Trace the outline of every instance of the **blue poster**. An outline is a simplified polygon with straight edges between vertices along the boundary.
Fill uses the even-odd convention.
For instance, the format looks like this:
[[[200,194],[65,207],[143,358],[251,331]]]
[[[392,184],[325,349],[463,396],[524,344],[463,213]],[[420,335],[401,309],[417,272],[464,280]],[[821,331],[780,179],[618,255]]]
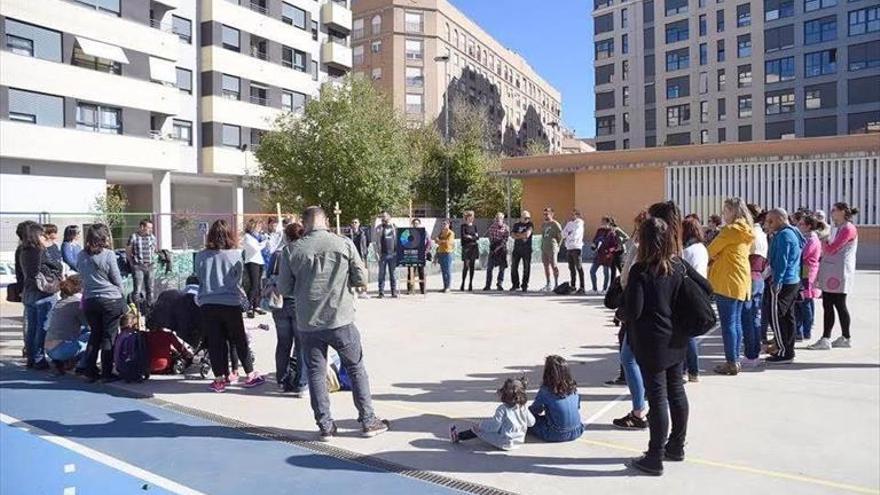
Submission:
[[[397,264],[400,266],[424,266],[426,262],[426,238],[427,234],[425,228],[420,227],[416,228],[409,227],[407,228],[397,228]]]

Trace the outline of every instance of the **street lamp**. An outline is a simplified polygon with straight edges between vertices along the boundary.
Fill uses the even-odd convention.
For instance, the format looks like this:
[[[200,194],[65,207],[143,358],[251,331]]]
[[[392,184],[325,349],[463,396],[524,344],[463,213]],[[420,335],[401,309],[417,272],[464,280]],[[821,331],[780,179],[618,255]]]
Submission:
[[[450,55],[446,55],[433,57],[435,62],[442,62],[444,65],[444,72],[446,83],[444,90],[444,139],[448,147],[449,142],[449,106],[448,91],[449,87],[448,74],[448,63],[450,60]],[[445,218],[450,220],[450,202],[449,179],[449,164],[448,159],[444,159],[445,163]]]

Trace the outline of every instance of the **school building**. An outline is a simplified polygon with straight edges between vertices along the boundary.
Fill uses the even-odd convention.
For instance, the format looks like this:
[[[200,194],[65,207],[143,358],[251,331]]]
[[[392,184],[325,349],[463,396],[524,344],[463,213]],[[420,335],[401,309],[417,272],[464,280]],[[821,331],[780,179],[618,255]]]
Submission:
[[[604,215],[614,216],[622,227],[631,229],[631,220],[639,210],[655,202],[666,200],[675,200],[685,213],[698,213],[704,220],[711,214],[720,212],[723,198],[738,196],[767,208],[782,207],[792,211],[802,206],[829,212],[833,203],[844,200],[861,211],[854,219],[859,229],[858,263],[863,267],[880,266],[880,145],[880,133],[756,142],[729,143],[510,158],[503,161],[501,173],[523,183],[522,209],[529,210],[538,223],[542,209],[548,206],[553,207],[562,222],[574,206],[582,210],[589,236]]]

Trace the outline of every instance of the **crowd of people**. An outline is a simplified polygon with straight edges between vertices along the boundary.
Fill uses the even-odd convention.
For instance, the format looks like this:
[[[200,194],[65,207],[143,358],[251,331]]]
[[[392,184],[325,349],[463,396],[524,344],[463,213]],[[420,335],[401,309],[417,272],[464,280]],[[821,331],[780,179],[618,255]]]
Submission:
[[[334,349],[348,378],[364,437],[386,432],[390,424],[375,413],[355,313],[355,299],[367,293],[369,245],[379,265],[378,296],[383,298],[386,278],[390,279],[390,297],[397,297],[397,228],[386,211],[372,230],[354,220],[344,237],[330,231],[325,211],[311,206],[302,214],[302,223],[271,218],[265,227],[256,218],[246,221],[241,240],[235,227],[221,218],[211,225],[184,290],[163,292],[154,302],[152,276],[157,245],[150,220],[143,220],[128,240],[124,255],[133,278],[133,295],[126,298],[119,260],[107,225],[89,224],[82,242],[78,227],[66,227],[59,247],[56,226],[23,221],[16,230],[20,242],[15,254],[17,293],[24,306],[26,366],[62,374],[73,369],[89,382],[118,380],[114,363],[114,344],[121,331],[136,331],[141,325],[137,307],[146,307],[151,373],[181,372],[199,350],[185,344],[174,332],[195,332],[202,336],[213,376],[209,390],[220,393],[236,382],[247,388],[263,385],[267,377],[256,369],[244,321],[270,311],[276,327],[275,379],[282,392],[299,397],[307,392],[322,439],[337,435],[328,397],[328,349]],[[845,203],[835,203],[828,220],[823,211],[764,209],[736,197],[723,202],[722,214],[704,227],[698,215],[684,215],[673,202],[658,202],[636,216],[629,234],[610,215],[603,218],[589,245],[595,254],[590,276],[592,294],[603,294],[619,326],[620,376],[605,384],[630,388],[632,411],[612,424],[622,429],[651,431],[648,451],[631,465],[649,474],[662,475],[664,461],[683,461],[689,408],[684,383],[700,381],[698,335],[682,329],[685,286],[693,281],[700,296],[715,302],[726,360],[713,370],[727,376],[766,364],[792,363],[797,340],[811,339],[816,299],[821,297],[824,315],[822,336],[807,348],[819,350],[851,347],[847,294],[853,290],[858,234],[852,220],[858,211]],[[577,385],[564,358],[548,355],[537,395],[528,407],[526,378],[508,378],[498,391],[500,403],[492,417],[468,427],[451,426],[450,437],[453,443],[478,438],[506,451],[523,443],[528,432],[548,442],[572,441],[583,433]],[[489,243],[484,290],[503,290],[505,269],[511,264],[512,291],[529,291],[534,226],[529,211],[509,228],[500,212],[485,233]],[[568,293],[586,294],[582,257],[586,226],[579,210],[573,209],[564,227],[556,219],[552,207],[544,208],[539,247],[547,281],[542,292],[560,288],[558,258],[564,245],[569,271]],[[473,212],[467,211],[459,230],[462,276],[460,290],[472,291],[480,238]],[[440,265],[444,292],[451,290],[455,234],[450,221],[443,221],[436,236],[425,238],[425,248]],[[410,293],[416,284],[425,293],[425,267],[416,265],[409,268]],[[837,315],[843,335],[831,341]],[[409,226],[421,228],[418,218]],[[603,273],[601,290],[596,276]]]

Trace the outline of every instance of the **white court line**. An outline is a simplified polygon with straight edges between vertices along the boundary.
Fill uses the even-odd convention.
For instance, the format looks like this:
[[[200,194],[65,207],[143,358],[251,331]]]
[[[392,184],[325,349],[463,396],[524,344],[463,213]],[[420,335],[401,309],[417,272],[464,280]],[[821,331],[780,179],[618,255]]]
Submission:
[[[41,432],[34,434],[42,439],[50,442],[112,468],[140,479],[168,491],[181,495],[205,495],[204,493],[190,488],[151,472],[145,470],[121,460],[59,436]],[[0,412],[0,421],[16,428],[15,423],[21,423],[21,421]]]

